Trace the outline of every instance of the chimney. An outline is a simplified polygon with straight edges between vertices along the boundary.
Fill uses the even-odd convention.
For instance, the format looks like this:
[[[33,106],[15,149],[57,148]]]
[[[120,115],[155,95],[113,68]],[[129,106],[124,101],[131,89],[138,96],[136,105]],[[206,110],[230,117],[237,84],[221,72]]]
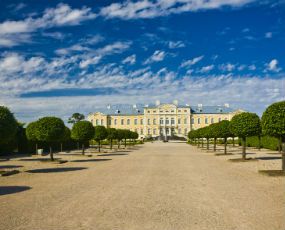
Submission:
[[[173,103],[174,105],[178,106],[178,100],[174,100]]]
[[[229,108],[230,107],[229,103],[225,103],[224,106],[224,107]]]
[[[160,104],[160,100],[156,100],[155,102],[156,106],[159,106]]]

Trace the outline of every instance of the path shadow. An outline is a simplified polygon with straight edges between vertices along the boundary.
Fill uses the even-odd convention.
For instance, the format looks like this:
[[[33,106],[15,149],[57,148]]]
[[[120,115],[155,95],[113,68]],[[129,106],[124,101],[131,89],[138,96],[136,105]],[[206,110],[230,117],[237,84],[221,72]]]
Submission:
[[[8,169],[17,168],[24,167],[21,165],[2,165],[1,164],[0,169]]]
[[[50,168],[38,169],[28,170],[25,172],[34,173],[53,173],[64,172],[75,171],[87,169],[86,167],[69,167],[67,168]]]
[[[282,159],[282,157],[257,157],[254,159],[267,160],[273,160]]]
[[[109,154],[99,154],[96,156],[118,156],[127,155],[129,154],[123,153],[111,153]]]
[[[74,160],[70,162],[95,162],[108,161],[113,159],[90,159],[88,160]]]
[[[11,194],[25,191],[31,189],[31,187],[27,186],[0,186],[0,196],[3,195]]]

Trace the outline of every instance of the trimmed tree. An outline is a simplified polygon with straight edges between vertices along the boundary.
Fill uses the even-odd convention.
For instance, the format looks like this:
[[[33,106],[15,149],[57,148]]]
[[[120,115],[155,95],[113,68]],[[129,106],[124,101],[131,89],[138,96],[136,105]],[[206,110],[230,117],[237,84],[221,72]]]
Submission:
[[[65,128],[64,122],[59,118],[55,117],[45,117],[38,120],[37,123],[38,126],[36,130],[36,138],[40,141],[41,141],[45,142],[49,144],[50,156],[52,161],[54,161],[52,147],[50,146],[54,143],[56,143],[60,142],[62,135],[64,134]]]
[[[0,107],[0,144],[5,144],[14,139],[16,135],[18,126],[17,122],[14,116],[7,107],[1,106]]]
[[[232,136],[232,134],[230,128],[230,121],[226,120],[222,120],[224,121],[219,122],[217,126],[217,130],[218,132],[217,134],[219,137],[224,139],[224,153],[226,156],[227,152],[227,138]]]
[[[105,137],[109,140],[110,144],[110,149],[112,149],[113,145],[113,140],[117,138],[117,130],[114,128],[108,128],[106,129],[107,133],[107,137]]]
[[[121,140],[125,139],[124,138],[124,130],[122,129],[117,129],[117,138],[118,150],[120,148]]]
[[[79,142],[82,142],[82,155],[86,154],[85,153],[85,147],[84,142],[86,142],[92,139],[94,135],[94,128],[91,122],[87,121],[77,121],[73,126],[71,132],[71,138]]]
[[[103,126],[95,126],[94,136],[94,140],[96,140],[98,142],[99,152],[101,151],[101,141],[107,138],[108,134],[106,128]]]
[[[217,138],[221,137],[219,135],[219,123],[216,123],[212,124],[209,126],[212,134],[212,138],[214,139],[213,147],[214,151],[216,151],[217,139]]]
[[[285,171],[285,101],[281,101],[281,102],[274,103],[268,107],[265,111],[262,116],[262,121],[261,121],[263,133],[274,137],[278,138],[279,142],[279,147],[282,142],[283,151],[282,152],[282,170]]]
[[[69,128],[67,127],[65,127],[65,130],[61,139],[61,147],[60,145],[61,149],[61,153],[63,150],[63,143],[71,139],[71,132]]]
[[[68,123],[74,124],[85,119],[85,116],[83,114],[77,113],[73,113],[73,115],[68,119]]]
[[[260,119],[257,114],[253,113],[245,112],[238,114],[233,117],[230,123],[230,131],[236,136],[241,138],[243,147],[242,154],[242,159],[246,160],[246,139],[247,137],[260,135],[261,131],[261,126]]]
[[[35,151],[37,155],[38,149],[38,143],[39,139],[38,141],[37,136],[38,124],[36,120],[35,122],[33,122],[29,123],[26,129],[26,136],[28,140],[34,143],[35,143]]]

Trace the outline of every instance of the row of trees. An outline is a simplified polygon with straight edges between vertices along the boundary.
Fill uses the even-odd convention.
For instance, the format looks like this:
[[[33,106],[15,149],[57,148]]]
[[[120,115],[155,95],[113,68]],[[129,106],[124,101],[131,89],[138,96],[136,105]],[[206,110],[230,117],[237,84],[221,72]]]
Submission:
[[[283,146],[282,163],[282,170],[285,170],[285,101],[281,101],[273,104],[268,107],[263,114],[261,120],[260,119],[257,114],[253,113],[245,112],[238,114],[233,117],[231,121],[224,120],[218,123],[214,123],[209,126],[195,130],[190,131],[188,134],[188,138],[199,146],[201,141],[203,146],[203,140],[206,139],[207,141],[207,149],[209,149],[209,143],[210,139],[213,139],[214,145],[214,151],[216,151],[216,143],[218,138],[222,138],[224,143],[224,153],[227,154],[227,139],[230,137],[239,137],[242,141],[243,150],[242,151],[242,158],[246,159],[246,137],[266,135],[272,136],[278,138],[279,142],[279,146]]]
[[[54,160],[52,146],[55,144],[61,144],[61,151],[63,150],[63,143],[72,140],[82,144],[82,154],[84,154],[85,148],[85,143],[89,143],[90,140],[98,141],[99,151],[101,150],[101,141],[107,139],[110,143],[111,150],[113,146],[113,140],[117,140],[119,148],[122,140],[125,140],[125,147],[128,139],[134,140],[138,138],[138,133],[128,130],[109,128],[106,129],[104,126],[93,126],[91,122],[82,120],[84,118],[79,114],[70,118],[68,123],[73,123],[73,126],[71,130],[67,127],[61,119],[56,117],[45,117],[33,122],[29,123],[26,129],[23,128],[23,125],[19,124],[12,113],[6,107],[0,106],[0,146],[7,144],[16,139],[18,134],[24,134],[27,140],[35,144],[35,150],[38,151],[38,143],[44,143],[49,145],[49,151],[51,160]],[[24,131],[24,133],[18,131]]]

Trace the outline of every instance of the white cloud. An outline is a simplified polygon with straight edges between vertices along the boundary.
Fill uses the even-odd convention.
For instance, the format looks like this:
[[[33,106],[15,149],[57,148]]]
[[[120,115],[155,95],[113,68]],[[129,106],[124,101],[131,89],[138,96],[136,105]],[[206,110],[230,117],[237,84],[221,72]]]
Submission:
[[[248,69],[252,71],[256,70],[256,66],[253,64],[249,66],[248,65]]]
[[[192,59],[187,60],[182,62],[180,66],[180,67],[184,68],[182,67],[189,67],[196,64],[197,63],[201,61],[204,57],[205,56],[199,56],[197,57],[196,57]]]
[[[131,55],[125,58],[122,62],[124,64],[131,64],[131,65],[135,63],[136,61],[136,55],[134,54],[132,55]]]
[[[168,45],[170,49],[181,48],[185,47],[185,44],[181,41],[175,41],[177,42],[173,41],[169,41],[168,44]]]
[[[100,56],[96,56],[91,58],[88,57],[84,60],[81,61],[79,65],[79,67],[83,69],[84,68],[86,68],[90,65],[94,65],[96,64],[100,61],[102,57]]]
[[[226,72],[230,72],[234,70],[236,67],[236,65],[235,64],[227,63],[225,64],[223,64],[219,65],[219,69],[222,71]]]
[[[207,65],[209,66],[205,66],[201,68],[199,72],[203,73],[207,73],[214,69],[214,65]]]
[[[266,71],[279,72],[281,71],[281,68],[278,67],[278,60],[276,59],[271,60],[269,63],[266,64]]]
[[[54,8],[49,8],[44,11],[41,17],[34,18],[30,17],[22,20],[16,21],[8,20],[0,23],[0,38],[2,41],[2,46],[6,44],[7,46],[17,45],[22,42],[18,39],[18,42],[14,42],[15,38],[20,34],[28,34],[35,31],[39,29],[45,29],[55,27],[66,26],[77,25],[84,21],[96,18],[96,14],[91,12],[91,8],[83,7],[80,9],[72,9],[69,5],[60,3]],[[8,40],[12,41],[9,44]],[[4,38],[6,42],[3,42]]]
[[[150,64],[150,63],[163,61],[166,55],[166,52],[165,51],[157,50],[143,63],[146,64]]]
[[[265,38],[272,38],[272,34],[273,36],[272,32],[268,32],[266,33],[265,34]]]
[[[255,0],[160,0],[158,1],[142,0],[134,2],[129,0],[121,3],[113,3],[108,6],[104,7],[100,10],[100,15],[107,18],[119,18],[125,20],[131,19],[146,18],[152,18],[185,12],[193,12],[202,10],[206,10],[219,9],[226,6],[231,7],[241,7]]]

